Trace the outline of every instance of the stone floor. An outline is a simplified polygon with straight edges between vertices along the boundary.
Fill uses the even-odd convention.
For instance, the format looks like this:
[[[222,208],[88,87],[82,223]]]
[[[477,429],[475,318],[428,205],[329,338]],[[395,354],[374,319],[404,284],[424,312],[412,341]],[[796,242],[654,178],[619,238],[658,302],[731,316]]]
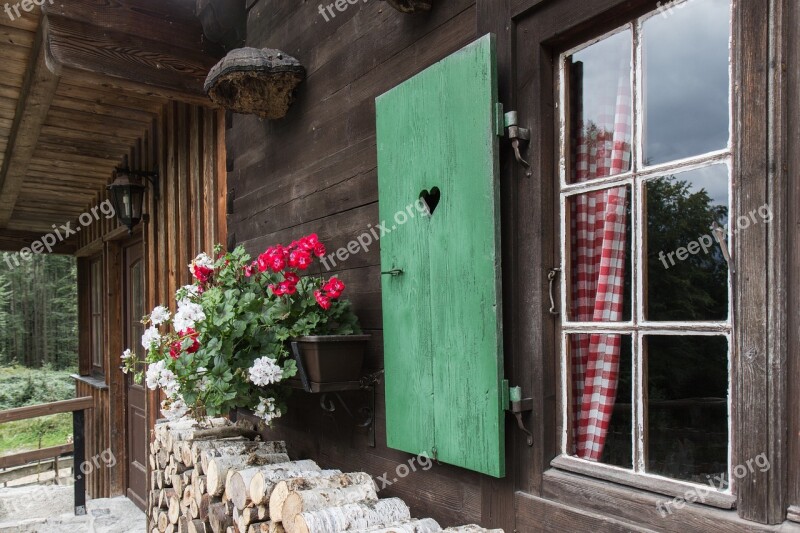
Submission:
[[[74,495],[72,486],[54,486],[31,485],[23,487],[0,488],[0,533],[140,533],[146,530],[145,514],[125,497],[91,500],[87,504],[87,514],[83,516],[74,516]]]

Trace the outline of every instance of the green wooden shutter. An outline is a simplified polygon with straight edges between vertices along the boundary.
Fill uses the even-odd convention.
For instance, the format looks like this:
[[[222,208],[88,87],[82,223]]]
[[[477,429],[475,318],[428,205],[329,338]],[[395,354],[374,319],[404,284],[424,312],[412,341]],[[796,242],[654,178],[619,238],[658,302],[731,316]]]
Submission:
[[[403,275],[382,275],[386,384],[386,417],[388,446],[408,452],[434,454],[441,461],[498,477],[505,476],[504,442],[503,359],[502,343],[498,155],[498,117],[495,41],[489,34],[382,95],[376,101],[380,216],[386,231],[381,240],[382,271],[403,270]],[[441,191],[440,201],[430,217],[413,206],[423,192],[436,187]]]

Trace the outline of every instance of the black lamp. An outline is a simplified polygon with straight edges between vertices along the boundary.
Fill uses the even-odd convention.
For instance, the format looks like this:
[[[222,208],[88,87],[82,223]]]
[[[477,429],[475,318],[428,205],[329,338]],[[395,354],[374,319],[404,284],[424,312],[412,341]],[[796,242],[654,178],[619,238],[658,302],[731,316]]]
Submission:
[[[145,189],[144,178],[153,185],[157,199],[158,183],[158,174],[154,172],[131,171],[128,167],[128,159],[126,155],[122,167],[116,169],[113,174],[113,181],[107,188],[110,193],[110,198],[119,222],[129,229],[129,235],[142,218],[142,208]]]

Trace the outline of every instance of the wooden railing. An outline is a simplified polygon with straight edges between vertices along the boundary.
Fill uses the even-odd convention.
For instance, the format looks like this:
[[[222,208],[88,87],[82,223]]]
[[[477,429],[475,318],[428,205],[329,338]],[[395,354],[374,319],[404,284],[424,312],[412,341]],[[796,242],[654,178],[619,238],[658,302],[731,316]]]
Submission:
[[[86,500],[85,479],[81,472],[81,466],[85,460],[85,438],[84,431],[85,411],[93,408],[93,398],[88,396],[79,398],[0,411],[0,423],[18,421],[45,416],[72,412],[73,418],[73,444],[53,447],[0,457],[0,468],[7,468],[24,465],[39,460],[59,457],[73,451],[73,464],[75,500],[75,515],[82,515],[86,513],[85,504]]]

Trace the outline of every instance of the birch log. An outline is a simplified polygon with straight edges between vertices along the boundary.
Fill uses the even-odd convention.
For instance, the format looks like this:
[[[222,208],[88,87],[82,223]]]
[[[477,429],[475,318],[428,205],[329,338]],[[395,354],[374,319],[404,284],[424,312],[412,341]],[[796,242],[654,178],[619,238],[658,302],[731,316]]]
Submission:
[[[260,467],[253,467],[235,472],[228,478],[225,490],[228,495],[229,500],[234,504],[235,508],[241,511],[251,502],[250,492],[249,488],[253,477],[260,472]]]
[[[193,445],[193,455],[195,455],[196,463],[199,462],[204,472],[207,473],[208,463],[213,458],[229,456],[238,456],[250,454],[256,454],[265,455],[283,453],[287,453],[286,443],[282,441],[256,442],[242,440],[223,440],[219,441],[202,441]]]
[[[211,505],[209,509],[209,523],[213,532],[216,533],[224,533],[229,526],[232,526],[233,522],[231,511],[228,505],[223,503],[217,503]]]
[[[269,503],[273,490],[278,482],[288,479],[295,478],[302,478],[307,479],[321,477],[327,477],[342,474],[340,470],[322,470],[312,461],[295,461],[296,466],[291,468],[281,469],[271,469],[262,467],[260,472],[255,474],[251,481],[249,494],[253,503],[258,504],[262,504]],[[305,470],[299,470],[306,464],[311,466]]]
[[[356,485],[369,486],[376,490],[376,485],[369,474],[362,472],[339,474],[330,476],[308,477],[299,477],[277,482],[269,498],[270,508],[270,518],[274,521],[282,521],[284,503],[291,492],[322,488],[341,488]]]
[[[290,462],[289,456],[284,453],[276,453],[274,454],[258,455],[254,454],[246,455],[227,455],[218,457],[210,458],[208,462],[208,467],[206,471],[206,482],[208,493],[214,496],[218,496],[222,494],[224,490],[228,472],[232,469],[243,469],[253,465],[264,465],[286,463]]]
[[[449,533],[504,533],[503,529],[486,529],[481,527],[477,525],[472,524],[468,525],[448,528],[442,531]]]
[[[343,531],[384,527],[390,524],[406,522],[411,519],[409,507],[401,500],[397,498],[350,504],[342,506],[301,513],[294,518],[293,530],[298,533],[339,533]]]
[[[385,527],[380,527],[376,529],[372,528],[352,531],[352,533],[438,533],[442,531],[441,527],[434,519],[426,518],[427,519],[416,520],[395,524]]]
[[[257,504],[268,504],[271,492],[276,482],[295,477],[317,477],[326,473],[342,473],[334,470],[324,471],[312,460],[299,460],[281,464],[266,465],[259,467],[260,471],[255,473],[252,478],[249,489],[249,493],[252,503]]]
[[[286,499],[282,509],[282,522],[288,533],[295,533],[295,517],[301,513],[315,511],[327,508],[343,506],[349,504],[364,503],[378,500],[374,484],[370,479],[369,484],[357,484],[341,488],[320,488],[291,492]]]

